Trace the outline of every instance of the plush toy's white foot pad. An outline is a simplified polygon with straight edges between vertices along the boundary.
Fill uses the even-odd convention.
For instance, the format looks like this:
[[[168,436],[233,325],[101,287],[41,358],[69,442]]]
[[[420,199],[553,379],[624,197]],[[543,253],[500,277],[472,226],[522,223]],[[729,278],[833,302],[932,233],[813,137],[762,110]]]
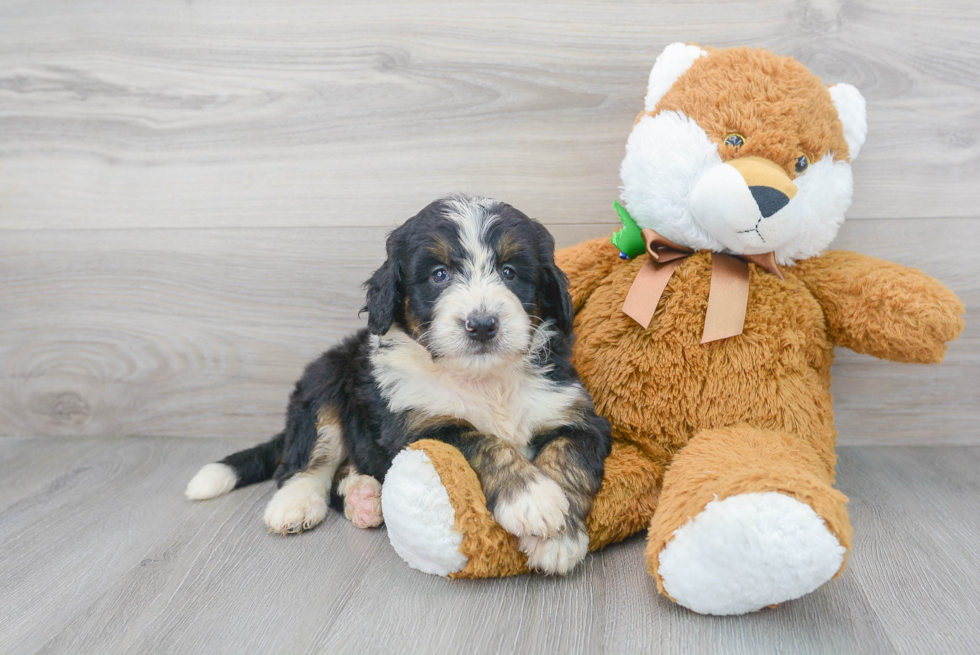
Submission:
[[[362,529],[380,526],[383,522],[382,505],[381,507],[382,485],[373,477],[361,474],[350,475],[342,481],[338,488],[338,492],[344,497],[344,515],[352,522],[354,526]]]
[[[845,549],[828,529],[822,518],[809,506],[781,493],[766,492],[741,494],[708,503],[700,513],[678,529],[659,556],[659,573],[668,594],[680,604],[699,613],[719,615],[742,614],[800,597],[814,590],[834,576],[843,562]]]
[[[565,575],[584,559],[588,551],[589,538],[585,532],[581,531],[570,532],[566,531],[553,538],[543,538],[531,536],[521,537],[519,548],[528,558],[528,567],[545,573]]]
[[[447,492],[428,456],[422,450],[404,450],[396,456],[385,477],[381,497],[382,510],[390,541],[394,549],[410,567],[427,573],[445,576],[463,569],[469,561],[460,551],[463,535],[454,529],[455,513]]]
[[[312,477],[302,474],[298,474],[287,481],[284,486],[277,491],[267,506],[264,515],[264,520],[271,531],[285,535],[297,533],[308,530],[322,522],[327,512],[326,489],[322,482]]]
[[[209,463],[202,467],[188,484],[185,490],[185,497],[191,500],[201,500],[210,499],[224,494],[234,489],[237,482],[237,476],[232,468],[222,463]]]

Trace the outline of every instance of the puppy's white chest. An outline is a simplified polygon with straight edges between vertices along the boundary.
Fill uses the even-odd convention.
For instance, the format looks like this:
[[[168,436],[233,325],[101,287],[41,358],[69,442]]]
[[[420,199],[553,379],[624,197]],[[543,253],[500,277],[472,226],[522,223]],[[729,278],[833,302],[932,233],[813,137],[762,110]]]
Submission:
[[[563,414],[569,403],[560,390],[541,378],[510,376],[488,376],[479,380],[454,379],[442,380],[432,386],[432,394],[428,402],[414,408],[421,411],[435,410],[436,415],[451,415],[466,421],[478,430],[521,446],[526,445],[535,432],[551,421],[554,416]]]
[[[521,367],[478,374],[454,372],[434,365],[428,358],[413,361],[410,353],[382,353],[375,355],[375,375],[392,412],[415,411],[430,416],[449,416],[469,422],[475,429],[524,447],[536,432],[563,424],[570,409],[581,398],[582,390],[579,385],[562,386]]]

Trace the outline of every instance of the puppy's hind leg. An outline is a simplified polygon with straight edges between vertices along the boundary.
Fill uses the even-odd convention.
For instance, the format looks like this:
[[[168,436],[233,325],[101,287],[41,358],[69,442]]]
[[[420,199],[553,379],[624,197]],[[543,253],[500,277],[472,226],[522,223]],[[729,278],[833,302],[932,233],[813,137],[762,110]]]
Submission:
[[[336,492],[343,500],[343,511],[346,518],[352,522],[355,527],[362,528],[371,528],[380,526],[383,522],[381,503],[382,484],[372,476],[362,474],[352,465],[347,465],[338,475],[341,479],[336,488]]]
[[[317,417],[317,436],[306,469],[287,480],[270,501],[265,511],[264,520],[270,531],[285,535],[298,533],[312,528],[323,521],[327,511],[327,499],[335,473],[346,456],[339,419],[335,411],[328,408],[320,411]]]

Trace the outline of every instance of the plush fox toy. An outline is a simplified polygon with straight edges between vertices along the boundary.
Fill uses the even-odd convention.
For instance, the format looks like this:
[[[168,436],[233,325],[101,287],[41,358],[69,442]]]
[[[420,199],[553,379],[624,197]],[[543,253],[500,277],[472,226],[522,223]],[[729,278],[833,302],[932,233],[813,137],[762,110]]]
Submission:
[[[842,223],[852,195],[851,163],[866,138],[865,99],[845,83],[827,87],[796,60],[749,48],[716,50],[675,43],[663,50],[651,72],[645,105],[631,132],[621,169],[623,229],[612,239],[593,240],[559,252],[559,264],[568,273],[576,313],[574,362],[598,409],[613,425],[614,446],[588,523],[592,551],[648,528],[647,567],[662,593],[689,609],[708,614],[742,614],[811,593],[843,570],[852,539],[845,496],[835,489],[835,435],[829,380],[834,345],[901,362],[938,363],[962,329],[962,305],[953,293],[923,273],[851,252],[825,251]],[[514,539],[492,522],[476,476],[458,452],[439,442],[419,442],[396,459],[383,488],[384,514],[392,543],[410,566],[453,577],[502,576],[528,570]]]

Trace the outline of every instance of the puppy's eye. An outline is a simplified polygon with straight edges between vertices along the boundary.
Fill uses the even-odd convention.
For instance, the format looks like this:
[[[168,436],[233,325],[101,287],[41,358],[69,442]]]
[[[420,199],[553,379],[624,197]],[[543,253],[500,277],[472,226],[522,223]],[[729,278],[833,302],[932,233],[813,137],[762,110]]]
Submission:
[[[725,138],[724,143],[727,145],[737,148],[744,145],[745,141],[744,137],[740,134],[736,133],[732,133]]]
[[[449,271],[444,267],[439,267],[432,272],[431,277],[432,281],[436,283],[443,283],[449,280],[450,276]]]
[[[501,270],[501,276],[506,280],[513,280],[517,275],[516,269],[510,265],[504,265]]]
[[[796,162],[795,166],[795,170],[797,174],[801,174],[806,171],[809,165],[809,161],[806,155],[802,155]]]

